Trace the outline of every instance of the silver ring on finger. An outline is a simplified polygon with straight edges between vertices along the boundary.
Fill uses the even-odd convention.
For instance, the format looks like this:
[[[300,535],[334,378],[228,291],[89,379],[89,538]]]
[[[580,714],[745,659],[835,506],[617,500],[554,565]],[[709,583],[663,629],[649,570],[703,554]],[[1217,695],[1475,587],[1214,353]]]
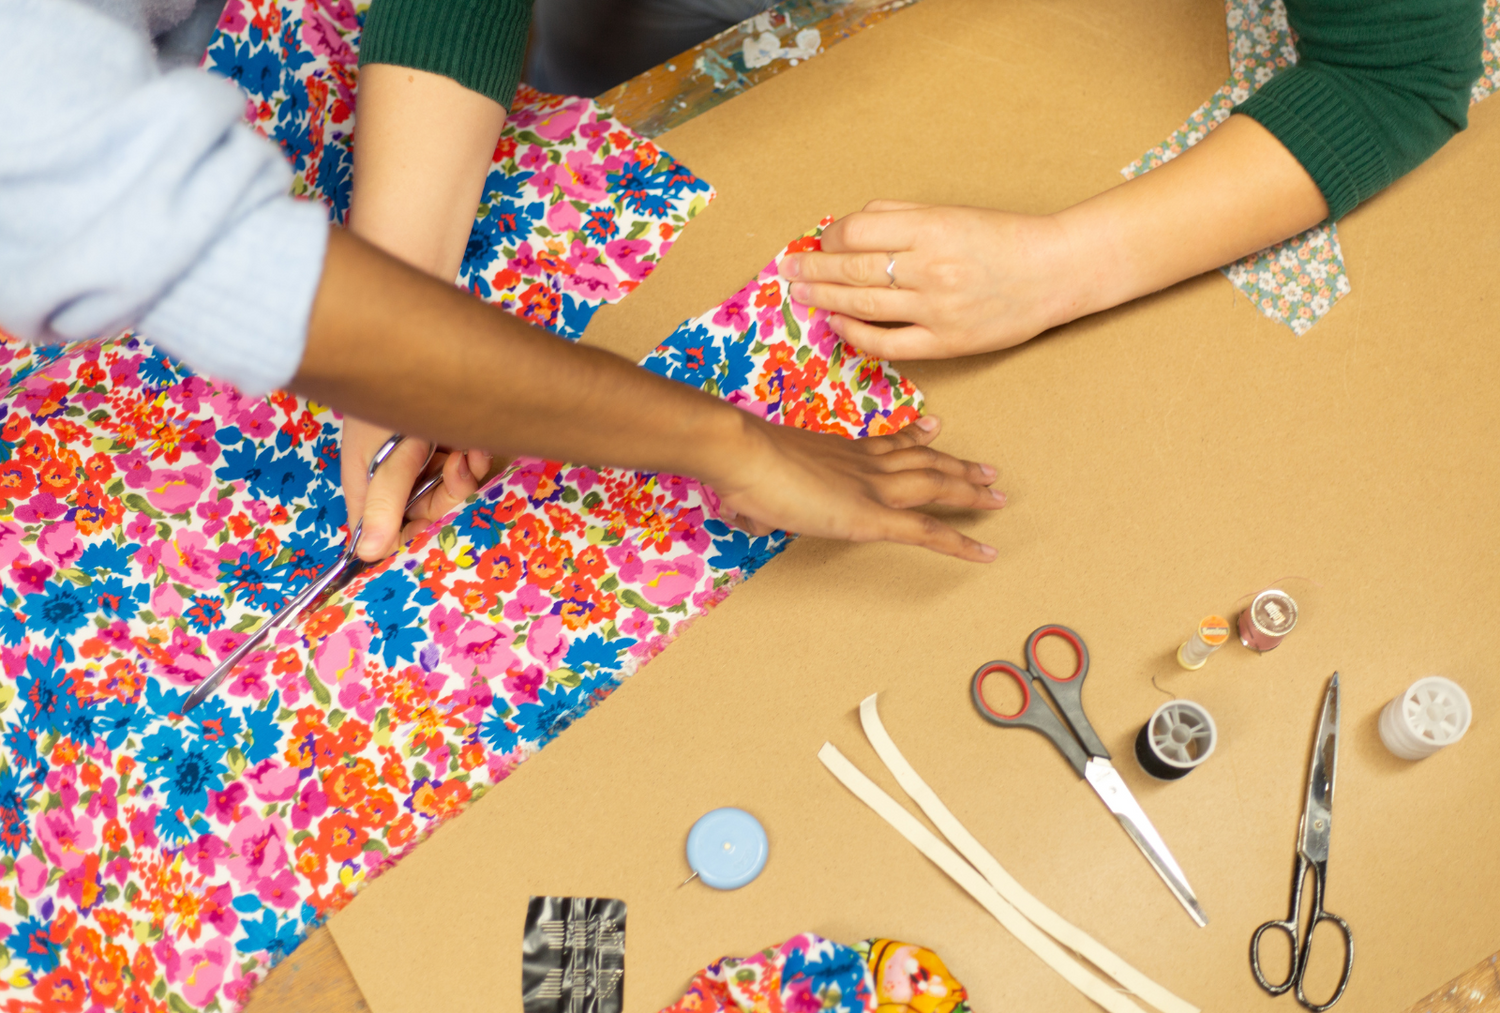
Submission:
[[[895,271],[895,252],[888,252],[888,261],[886,267],[886,271],[889,281],[889,288],[894,289],[898,289]]]

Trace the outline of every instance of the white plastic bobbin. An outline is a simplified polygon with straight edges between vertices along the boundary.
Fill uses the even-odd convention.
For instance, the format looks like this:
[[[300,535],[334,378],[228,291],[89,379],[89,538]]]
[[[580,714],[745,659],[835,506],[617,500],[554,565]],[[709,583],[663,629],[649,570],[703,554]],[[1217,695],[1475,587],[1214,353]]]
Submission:
[[[1388,703],[1381,713],[1378,726],[1381,739],[1389,750],[1398,757],[1409,760],[1422,759],[1461,739],[1471,723],[1472,711],[1469,699],[1463,689],[1451,680],[1436,675],[1417,681]]]
[[[1175,780],[1185,776],[1212,754],[1217,742],[1216,725],[1206,709],[1193,701],[1179,699],[1163,704],[1156,710],[1137,736],[1135,752],[1142,769],[1157,780]]]

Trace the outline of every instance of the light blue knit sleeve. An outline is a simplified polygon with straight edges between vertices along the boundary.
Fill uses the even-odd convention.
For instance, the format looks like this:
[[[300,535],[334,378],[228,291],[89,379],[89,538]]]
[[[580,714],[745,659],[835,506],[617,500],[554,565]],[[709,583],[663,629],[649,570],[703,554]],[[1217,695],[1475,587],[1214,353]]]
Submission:
[[[59,342],[100,336],[131,326],[195,370],[257,395],[288,383],[299,365],[327,241],[328,221],[322,207],[287,196],[292,176],[277,147],[239,122],[245,99],[231,83],[191,68],[160,74],[145,36],[73,0],[0,0],[0,327],[30,342]]]

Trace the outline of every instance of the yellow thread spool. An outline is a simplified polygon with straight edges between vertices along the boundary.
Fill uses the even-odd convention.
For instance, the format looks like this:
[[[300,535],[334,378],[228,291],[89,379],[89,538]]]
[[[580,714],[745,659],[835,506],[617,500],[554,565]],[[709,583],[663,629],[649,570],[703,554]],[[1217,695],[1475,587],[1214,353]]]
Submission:
[[[1229,634],[1229,624],[1225,618],[1217,615],[1210,615],[1201,620],[1192,637],[1181,645],[1177,653],[1177,661],[1184,668],[1190,670],[1200,669],[1206,662],[1209,656],[1227,641]]]

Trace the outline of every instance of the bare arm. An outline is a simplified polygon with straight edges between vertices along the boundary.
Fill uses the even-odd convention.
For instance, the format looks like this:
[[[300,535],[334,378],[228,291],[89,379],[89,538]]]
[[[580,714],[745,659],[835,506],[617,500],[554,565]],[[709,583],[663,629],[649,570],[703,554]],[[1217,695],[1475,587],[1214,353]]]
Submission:
[[[657,376],[607,352],[566,342],[472,298],[335,228],[309,325],[307,347],[292,389],[383,426],[457,446],[690,475],[710,485],[744,526],[759,533],[775,528],[856,541],[889,540],[919,545],[974,561],[990,561],[996,552],[911,507],[935,504],[998,510],[1005,497],[988,489],[996,474],[992,467],[959,460],[926,448],[938,431],[936,420],[926,418],[892,436],[852,441],[769,424],[695,389]]]
[[[893,359],[942,358],[988,351],[1020,343],[1047,329],[1158,290],[1240,258],[1311,227],[1327,217],[1328,209],[1319,187],[1286,148],[1260,124],[1244,116],[1232,116],[1205,139],[1164,166],[1053,215],[1033,216],[979,208],[941,207],[879,201],[834,223],[823,235],[822,251],[785,258],[781,269],[799,300],[832,310],[834,330],[864,350]],[[909,326],[886,330],[865,321],[908,321]],[[892,251],[899,290],[890,289],[887,268]]]
[[[448,283],[457,277],[497,138],[505,122],[506,110],[494,100],[435,73],[386,64],[368,64],[360,70],[358,122],[349,230],[408,264]],[[405,503],[429,451],[426,442],[413,440],[402,445],[366,487],[366,464],[391,431],[354,416],[345,419],[341,463],[348,515],[365,519],[360,555],[373,561],[395,550],[402,532]],[[474,450],[449,455],[443,463],[444,484],[413,507],[414,528],[444,514],[473,493],[492,463],[489,454]]]

